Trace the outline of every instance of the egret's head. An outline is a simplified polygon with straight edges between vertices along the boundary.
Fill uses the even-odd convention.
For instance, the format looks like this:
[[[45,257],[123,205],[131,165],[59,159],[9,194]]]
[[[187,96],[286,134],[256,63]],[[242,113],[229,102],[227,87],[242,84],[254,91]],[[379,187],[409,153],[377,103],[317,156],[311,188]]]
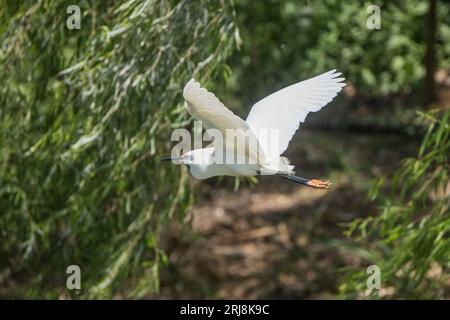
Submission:
[[[189,165],[193,163],[194,161],[194,156],[191,154],[187,153],[183,155],[182,155],[179,157],[166,156],[161,158],[162,161],[171,161],[175,163],[176,164],[184,164]]]
[[[172,161],[176,164],[197,165],[200,165],[209,163],[209,160],[211,155],[211,151],[207,149],[197,149],[187,152],[179,157],[175,157],[171,156],[161,158],[162,161],[167,161],[171,160]]]
[[[172,160],[176,164],[185,164],[189,167],[189,171],[191,175],[198,179],[205,179],[217,175],[217,171],[213,168],[217,167],[213,165],[213,160],[214,148],[206,148],[202,149],[198,149],[190,151],[178,157],[165,157],[160,160]]]

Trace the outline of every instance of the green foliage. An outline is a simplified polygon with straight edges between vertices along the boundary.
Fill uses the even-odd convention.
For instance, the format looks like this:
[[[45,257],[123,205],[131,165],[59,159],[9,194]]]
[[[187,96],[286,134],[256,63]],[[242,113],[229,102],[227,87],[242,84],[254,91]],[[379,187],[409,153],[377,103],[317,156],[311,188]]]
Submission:
[[[204,82],[223,74],[224,60],[233,48],[235,31],[232,3],[205,0],[201,1],[138,0],[81,2],[81,30],[67,30],[66,25],[66,10],[71,1],[7,1],[0,9],[0,76],[2,80],[0,91],[0,226],[2,237],[0,243],[0,271],[9,273],[13,282],[7,296],[51,298],[68,296],[77,297],[140,297],[150,291],[158,291],[158,271],[167,259],[158,242],[161,227],[173,218],[182,218],[191,195],[186,188],[186,171],[158,161],[159,156],[170,153],[170,131],[189,122],[182,104],[181,90],[185,82],[193,76]],[[66,289],[66,267],[72,264],[80,265],[82,274],[82,291],[73,293]]]
[[[341,287],[342,293],[348,297],[362,296],[365,292],[372,297],[415,298],[441,298],[448,294],[450,251],[450,197],[449,193],[450,145],[450,110],[440,117],[435,113],[421,113],[417,121],[428,126],[417,157],[405,159],[393,177],[390,192],[384,192],[382,186],[387,183],[385,178],[381,178],[375,183],[370,196],[379,202],[379,215],[353,221],[348,230],[348,235],[355,235],[367,249],[371,258],[370,264],[377,264],[381,268],[382,290],[366,291],[366,280],[368,276],[364,271],[349,270]]]
[[[369,30],[366,26],[370,2],[273,0],[263,1],[236,0],[237,16],[231,2],[208,0],[178,0],[78,1],[82,11],[81,30],[68,30],[66,26],[68,0],[42,1],[8,1],[0,6],[0,197],[0,296],[28,298],[78,298],[141,297],[158,290],[160,269],[168,259],[161,247],[159,235],[167,222],[182,218],[191,200],[185,169],[158,162],[159,157],[168,154],[172,145],[169,139],[172,128],[189,125],[190,119],[182,106],[181,88],[192,75],[213,90],[211,79],[228,77],[238,104],[247,106],[274,88],[336,68],[353,84],[359,96],[371,97],[420,91],[424,75],[426,0],[384,1],[381,5],[381,30]],[[448,289],[449,238],[448,195],[449,115],[448,111],[442,118],[433,113],[421,115],[420,120],[429,126],[417,158],[407,159],[393,178],[390,192],[385,187],[387,178],[376,181],[371,195],[380,205],[379,215],[355,221],[347,233],[358,237],[358,250],[366,261],[381,266],[383,291],[366,292],[367,273],[349,270],[342,281],[341,292],[344,297],[360,297],[366,293],[372,297],[427,298],[443,297]],[[440,68],[450,67],[450,7],[438,0],[438,33],[437,54]],[[82,290],[74,292],[66,290],[66,267],[72,264],[80,265],[82,273]],[[233,74],[225,63],[235,46],[242,49],[230,58]],[[235,24],[241,28],[242,41]],[[399,122],[395,114],[390,121]]]
[[[370,14],[366,9],[374,2],[328,0],[322,1],[273,0],[267,1],[257,1],[237,0],[236,4],[239,27],[243,41],[241,53],[232,61],[235,96],[244,98],[243,105],[246,106],[267,94],[268,88],[294,83],[301,79],[335,68],[342,72],[349,82],[353,84],[359,95],[370,97],[394,93],[410,93],[418,90],[425,75],[425,68],[423,62],[425,55],[425,18],[428,8],[428,1],[420,0],[385,1],[379,4],[381,11],[381,30],[369,30],[365,24]],[[450,66],[449,28],[450,24],[450,6],[438,2],[438,34],[437,53],[441,67]]]

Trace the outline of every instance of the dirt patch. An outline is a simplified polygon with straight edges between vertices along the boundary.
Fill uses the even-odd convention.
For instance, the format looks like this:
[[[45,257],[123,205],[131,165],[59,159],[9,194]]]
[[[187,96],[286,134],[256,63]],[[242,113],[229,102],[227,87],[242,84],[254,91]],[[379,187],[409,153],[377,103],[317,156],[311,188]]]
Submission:
[[[276,177],[261,177],[256,185],[244,184],[237,192],[233,191],[234,178],[224,178],[219,182],[214,179],[195,184],[196,201],[189,214],[192,224],[192,232],[185,236],[174,225],[167,233],[164,243],[170,259],[170,267],[163,271],[161,293],[164,298],[219,298],[234,299],[331,298],[337,294],[341,267],[360,268],[364,261],[351,253],[351,241],[342,236],[344,225],[356,218],[375,213],[375,204],[367,200],[367,191],[374,176],[392,172],[404,156],[412,154],[417,146],[415,142],[392,136],[357,136],[325,132],[309,132],[304,130],[290,149],[288,155],[297,166],[297,173],[306,177],[330,179],[334,184],[331,190],[320,190],[304,187]]]

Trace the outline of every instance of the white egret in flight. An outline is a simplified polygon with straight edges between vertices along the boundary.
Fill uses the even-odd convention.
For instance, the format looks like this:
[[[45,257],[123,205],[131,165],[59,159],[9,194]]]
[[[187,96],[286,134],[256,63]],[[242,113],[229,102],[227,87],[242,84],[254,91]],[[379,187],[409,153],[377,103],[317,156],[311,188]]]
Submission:
[[[183,94],[188,110],[193,117],[201,121],[206,129],[217,129],[225,135],[228,129],[240,130],[251,133],[251,139],[245,150],[247,156],[253,160],[252,164],[226,163],[218,163],[214,160],[215,148],[211,146],[186,152],[179,157],[166,157],[161,160],[176,160],[189,166],[190,172],[196,179],[206,179],[211,177],[224,175],[233,176],[278,175],[284,178],[311,187],[325,189],[330,188],[331,182],[314,179],[308,179],[296,176],[292,166],[287,158],[281,156],[287,148],[291,139],[309,112],[316,112],[329,103],[341,90],[345,85],[344,80],[336,70],[332,70],[317,76],[297,83],[282,89],[266,97],[254,104],[246,120],[241,119],[225,106],[213,93],[209,92],[193,79],[188,82],[183,90]],[[275,147],[270,148],[268,140],[263,138],[261,132],[266,132],[275,129],[278,135]],[[224,153],[235,151],[225,147]]]

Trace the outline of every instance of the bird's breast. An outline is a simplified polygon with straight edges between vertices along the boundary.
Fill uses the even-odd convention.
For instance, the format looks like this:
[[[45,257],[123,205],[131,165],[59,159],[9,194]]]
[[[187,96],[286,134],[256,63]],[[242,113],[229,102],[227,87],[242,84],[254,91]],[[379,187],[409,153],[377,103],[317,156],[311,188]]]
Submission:
[[[256,165],[240,164],[221,164],[199,165],[194,165],[190,165],[190,172],[193,177],[197,179],[205,179],[216,176],[251,176],[255,175],[257,170]]]

